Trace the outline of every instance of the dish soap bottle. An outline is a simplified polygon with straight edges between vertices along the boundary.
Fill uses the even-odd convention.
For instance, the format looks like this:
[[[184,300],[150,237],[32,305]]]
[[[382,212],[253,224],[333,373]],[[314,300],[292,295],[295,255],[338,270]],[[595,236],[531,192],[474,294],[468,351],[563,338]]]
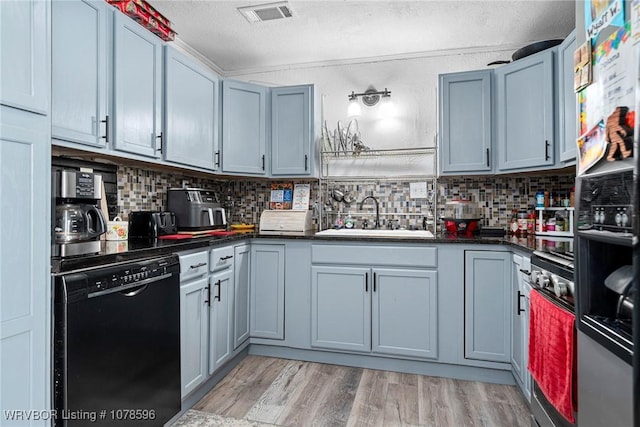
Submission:
[[[344,227],[348,229],[353,229],[355,225],[355,221],[351,215],[350,211],[348,214],[348,215],[344,221]]]
[[[517,209],[512,210],[512,215],[509,226],[509,234],[511,235],[515,235],[519,234],[518,213]]]
[[[342,217],[342,213],[338,213],[338,214],[334,223],[334,228],[337,229],[342,229],[344,226],[344,221]]]

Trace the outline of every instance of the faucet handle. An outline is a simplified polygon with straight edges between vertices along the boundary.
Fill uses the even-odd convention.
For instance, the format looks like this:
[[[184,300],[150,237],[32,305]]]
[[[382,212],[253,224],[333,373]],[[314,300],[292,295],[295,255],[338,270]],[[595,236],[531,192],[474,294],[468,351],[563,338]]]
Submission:
[[[365,217],[362,221],[362,227],[363,229],[367,229],[369,224],[367,217],[366,219]]]

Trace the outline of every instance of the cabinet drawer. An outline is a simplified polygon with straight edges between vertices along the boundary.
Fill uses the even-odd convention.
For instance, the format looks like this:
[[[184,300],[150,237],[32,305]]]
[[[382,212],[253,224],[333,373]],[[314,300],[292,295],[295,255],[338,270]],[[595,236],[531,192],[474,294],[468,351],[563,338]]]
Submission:
[[[199,252],[184,254],[179,254],[180,266],[180,278],[181,282],[204,274],[208,274],[208,251],[201,251]]]
[[[347,265],[386,266],[437,267],[437,248],[432,246],[404,246],[382,245],[336,245],[330,244],[326,245],[318,244],[312,245],[312,263],[343,264]]]
[[[210,261],[210,267],[212,272],[217,271],[233,266],[233,260],[234,250],[233,246],[227,246],[225,247],[215,248],[211,250]]]

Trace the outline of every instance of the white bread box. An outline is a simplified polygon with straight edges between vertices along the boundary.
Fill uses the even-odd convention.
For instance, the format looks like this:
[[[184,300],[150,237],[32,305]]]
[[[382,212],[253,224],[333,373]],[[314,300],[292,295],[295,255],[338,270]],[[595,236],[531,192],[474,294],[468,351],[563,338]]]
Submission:
[[[265,235],[281,235],[300,236],[313,234],[315,228],[312,219],[312,210],[264,210],[260,218],[259,233]]]

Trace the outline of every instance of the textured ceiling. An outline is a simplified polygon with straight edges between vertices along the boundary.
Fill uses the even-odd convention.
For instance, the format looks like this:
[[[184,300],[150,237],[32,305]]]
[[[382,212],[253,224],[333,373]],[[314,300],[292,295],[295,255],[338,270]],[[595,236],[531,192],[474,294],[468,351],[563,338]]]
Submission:
[[[152,4],[169,19],[180,40],[187,44],[218,66],[223,72],[232,74],[252,70],[283,68],[298,64],[361,60],[366,58],[414,56],[442,51],[496,50],[521,47],[535,41],[565,37],[574,27],[574,1],[558,0],[465,1],[459,0],[424,1],[311,1],[289,0],[294,17],[289,19],[250,23],[238,12],[237,7],[266,3],[271,1],[151,0]]]

